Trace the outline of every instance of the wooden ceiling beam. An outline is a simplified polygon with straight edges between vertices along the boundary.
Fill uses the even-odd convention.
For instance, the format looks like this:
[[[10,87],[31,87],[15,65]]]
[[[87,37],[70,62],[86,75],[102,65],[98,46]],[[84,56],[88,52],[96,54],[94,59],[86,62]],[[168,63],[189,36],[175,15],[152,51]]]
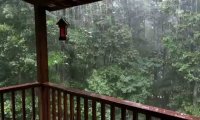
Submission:
[[[87,4],[91,3],[96,2],[101,0],[24,0],[24,1],[34,5],[42,7],[47,10],[52,11],[63,9],[72,7],[81,5],[86,4]]]

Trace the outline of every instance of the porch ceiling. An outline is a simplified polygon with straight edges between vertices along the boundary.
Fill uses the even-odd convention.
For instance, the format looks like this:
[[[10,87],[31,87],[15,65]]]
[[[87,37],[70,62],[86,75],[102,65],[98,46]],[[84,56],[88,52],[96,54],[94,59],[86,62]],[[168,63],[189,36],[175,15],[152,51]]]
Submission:
[[[101,0],[24,0],[24,1],[32,4],[35,5],[43,7],[47,10],[49,11],[53,11],[62,9],[72,7],[81,5],[90,3],[99,1]]]

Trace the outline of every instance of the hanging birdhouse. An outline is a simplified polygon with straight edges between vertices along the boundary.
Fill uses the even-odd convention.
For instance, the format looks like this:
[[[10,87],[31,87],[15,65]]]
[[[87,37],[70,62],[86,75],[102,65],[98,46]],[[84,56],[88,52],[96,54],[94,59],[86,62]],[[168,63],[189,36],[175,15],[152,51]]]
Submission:
[[[57,24],[60,30],[60,35],[59,40],[62,41],[66,41],[68,37],[67,34],[68,33],[67,30],[69,26],[69,23],[63,18],[61,18],[58,22]]]

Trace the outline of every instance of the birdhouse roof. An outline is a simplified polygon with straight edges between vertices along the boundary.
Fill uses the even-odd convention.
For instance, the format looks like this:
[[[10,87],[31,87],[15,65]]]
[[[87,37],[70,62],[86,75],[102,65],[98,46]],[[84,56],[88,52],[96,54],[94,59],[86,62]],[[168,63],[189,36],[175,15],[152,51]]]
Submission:
[[[66,20],[65,18],[61,18],[57,23],[57,25],[64,25],[69,26],[70,25]]]
[[[68,8],[81,5],[90,3],[99,1],[101,0],[23,0],[34,5],[40,6],[44,8],[49,11],[53,11],[62,9],[67,8]]]

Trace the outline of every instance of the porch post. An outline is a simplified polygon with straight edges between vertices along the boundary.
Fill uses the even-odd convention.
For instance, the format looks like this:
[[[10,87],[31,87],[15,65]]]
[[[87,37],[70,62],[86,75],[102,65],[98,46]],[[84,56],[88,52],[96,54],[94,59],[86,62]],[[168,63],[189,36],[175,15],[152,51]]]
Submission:
[[[45,9],[39,6],[34,6],[35,16],[35,25],[36,43],[37,63],[37,81],[40,83],[45,83],[49,82],[48,73],[48,56],[47,39],[47,31],[46,18],[46,14]],[[40,116],[40,120],[50,120],[50,116],[49,91],[47,88],[41,87],[39,91],[39,106]]]

